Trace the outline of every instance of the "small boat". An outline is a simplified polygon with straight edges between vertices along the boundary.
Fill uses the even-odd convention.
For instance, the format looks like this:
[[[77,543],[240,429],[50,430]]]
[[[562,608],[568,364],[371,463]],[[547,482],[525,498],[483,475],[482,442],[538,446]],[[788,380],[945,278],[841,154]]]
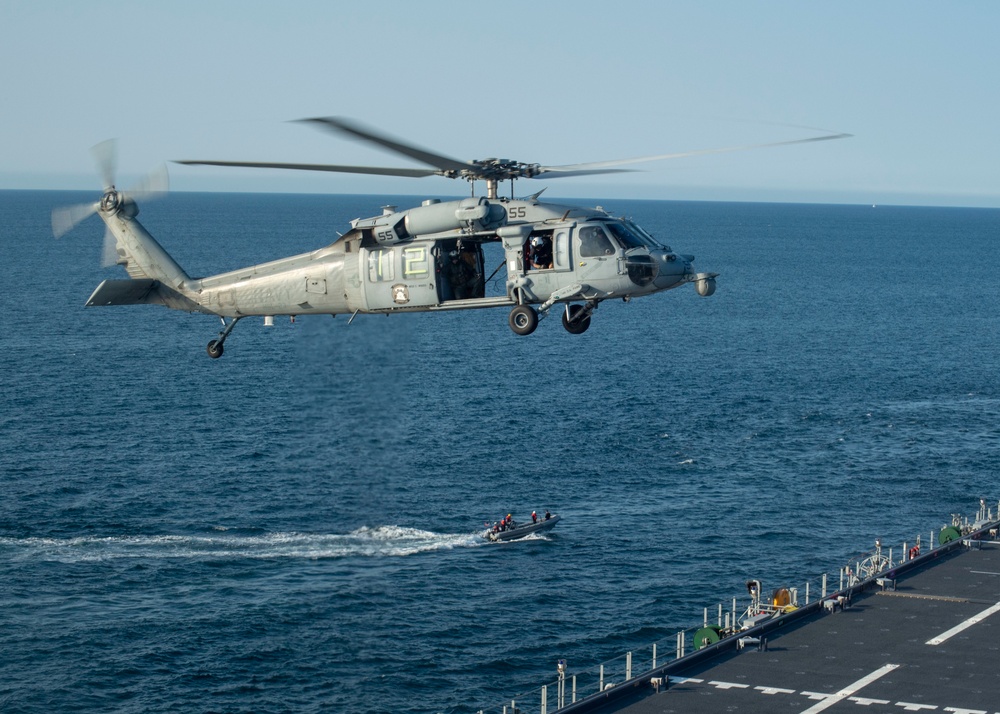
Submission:
[[[485,532],[484,537],[494,542],[516,540],[535,533],[545,532],[553,528],[560,519],[558,515],[553,514],[548,518],[544,519],[540,519],[536,522],[529,522],[521,524],[516,524],[510,528],[496,532],[489,530]]]

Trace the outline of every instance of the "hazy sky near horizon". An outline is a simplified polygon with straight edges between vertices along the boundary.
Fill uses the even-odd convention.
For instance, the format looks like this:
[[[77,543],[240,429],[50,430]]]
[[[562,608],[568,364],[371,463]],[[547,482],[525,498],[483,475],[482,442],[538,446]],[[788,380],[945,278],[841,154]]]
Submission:
[[[516,183],[517,196],[548,188],[546,196],[1000,206],[1000,149],[994,135],[1000,114],[999,3],[984,0],[950,3],[895,0],[841,3],[701,1],[617,2],[516,0],[499,3],[375,0],[363,3],[222,1],[141,2],[0,0],[0,81],[4,94],[0,119],[0,188],[89,189],[99,185],[88,148],[109,137],[119,139],[119,186],[170,159],[219,159],[412,167],[420,164],[289,120],[318,116],[345,116],[444,155],[466,160],[493,156],[556,165],[798,139],[829,131],[853,134],[848,139],[638,164],[636,173]],[[169,165],[172,190],[277,191],[454,196],[468,193],[465,182]]]

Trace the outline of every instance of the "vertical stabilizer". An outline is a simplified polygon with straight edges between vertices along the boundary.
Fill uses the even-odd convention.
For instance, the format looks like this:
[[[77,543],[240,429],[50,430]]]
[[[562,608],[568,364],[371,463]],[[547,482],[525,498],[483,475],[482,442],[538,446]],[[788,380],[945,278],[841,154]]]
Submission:
[[[115,241],[116,263],[123,265],[131,278],[156,280],[176,289],[181,288],[191,279],[176,262],[146,230],[137,219],[138,207],[132,199],[111,187],[104,195],[100,204],[99,214]]]

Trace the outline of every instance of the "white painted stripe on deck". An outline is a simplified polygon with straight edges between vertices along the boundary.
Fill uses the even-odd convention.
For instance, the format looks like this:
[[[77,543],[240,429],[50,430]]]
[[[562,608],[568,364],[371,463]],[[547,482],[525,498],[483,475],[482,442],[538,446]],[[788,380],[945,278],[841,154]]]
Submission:
[[[941,644],[955,635],[974,625],[1000,610],[1000,602],[972,617],[932,639],[924,644],[935,646]]]
[[[901,665],[893,664],[887,664],[880,668],[833,694],[828,696],[825,700],[821,701],[805,710],[800,714],[816,714],[851,696],[864,687],[899,667]]]
[[[896,702],[895,706],[901,707],[907,711],[911,711],[934,710],[938,708],[936,705],[928,705],[916,703],[900,702]]]
[[[795,690],[774,687],[758,686],[753,687],[760,691],[764,694],[769,695],[780,694],[795,694]]]
[[[890,703],[890,700],[873,699],[864,697],[850,696],[849,700],[863,706],[868,706],[874,704],[885,705]]]

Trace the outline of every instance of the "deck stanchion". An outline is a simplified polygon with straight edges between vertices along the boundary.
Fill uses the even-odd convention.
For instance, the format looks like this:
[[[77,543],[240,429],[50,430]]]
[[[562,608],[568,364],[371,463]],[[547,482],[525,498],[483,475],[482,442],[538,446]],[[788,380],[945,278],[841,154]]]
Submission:
[[[657,646],[655,642],[652,647],[653,651],[652,652],[652,669],[656,669],[657,663]]]
[[[540,714],[547,714],[547,686],[543,686],[541,689],[541,693]]]
[[[598,691],[600,692],[604,690],[604,666],[605,665],[601,664],[599,674],[599,687]]]
[[[632,652],[626,652],[626,673],[625,677],[626,681],[631,680],[632,676]]]
[[[565,682],[566,660],[559,660],[557,665],[558,677],[557,700],[557,709],[562,709],[565,705]]]
[[[822,585],[821,598],[825,598],[827,594],[827,575],[825,572],[822,576]]]
[[[576,675],[572,675],[572,691],[571,695],[573,704],[577,701],[577,684]]]

